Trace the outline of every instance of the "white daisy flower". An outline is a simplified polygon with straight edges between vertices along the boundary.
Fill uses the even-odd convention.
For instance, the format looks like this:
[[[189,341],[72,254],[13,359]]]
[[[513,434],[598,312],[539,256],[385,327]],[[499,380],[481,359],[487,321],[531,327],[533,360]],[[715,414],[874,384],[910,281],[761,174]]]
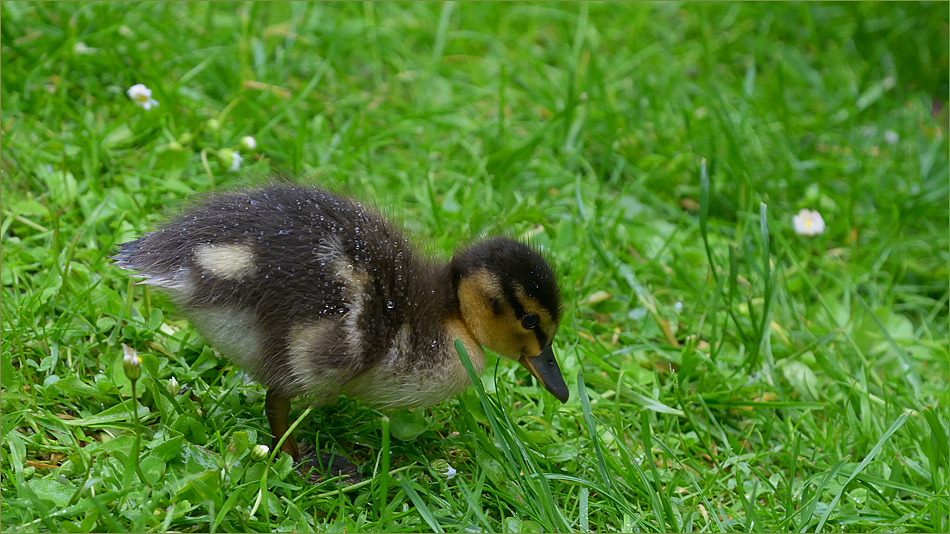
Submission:
[[[251,452],[251,456],[253,460],[259,461],[263,460],[268,456],[270,452],[270,448],[266,445],[259,444],[252,447]]]
[[[82,41],[79,41],[74,44],[73,48],[73,52],[78,55],[89,55],[97,53],[98,49],[89,47]]]
[[[158,107],[159,103],[151,97],[152,91],[143,84],[136,84],[127,90],[127,94],[134,102],[145,110],[149,110],[153,107]]]
[[[239,170],[243,161],[243,159],[238,152],[233,152],[232,157],[231,163],[229,169],[230,171],[235,172]]]
[[[889,145],[894,145],[899,141],[900,137],[898,133],[892,130],[885,130],[884,134],[884,138],[885,142]]]
[[[446,477],[447,480],[450,480],[456,476],[457,470],[451,466],[448,462],[443,459],[435,459],[429,466],[437,473],[441,475]]]
[[[823,233],[825,229],[825,223],[820,213],[814,210],[801,209],[797,215],[793,216],[793,224],[795,231],[798,235],[813,236],[818,235]]]
[[[238,151],[229,149],[221,149],[216,153],[222,165],[227,167],[229,171],[234,172],[240,169],[244,159],[239,153]]]

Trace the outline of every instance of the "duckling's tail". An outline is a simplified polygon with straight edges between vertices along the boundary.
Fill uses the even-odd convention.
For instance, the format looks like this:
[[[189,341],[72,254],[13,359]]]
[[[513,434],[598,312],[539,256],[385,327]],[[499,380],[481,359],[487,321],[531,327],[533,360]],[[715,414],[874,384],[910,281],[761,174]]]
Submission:
[[[126,242],[118,245],[119,249],[117,253],[109,257],[115,261],[116,265],[124,269],[131,270],[140,270],[142,267],[136,258],[137,253],[141,250],[140,240]]]
[[[143,238],[123,243],[118,245],[118,252],[110,257],[118,267],[135,272],[129,276],[145,278],[134,285],[151,285],[158,286],[171,291],[172,297],[186,297],[194,290],[189,279],[189,270],[180,261],[166,262],[158,262],[155,256],[143,250]]]

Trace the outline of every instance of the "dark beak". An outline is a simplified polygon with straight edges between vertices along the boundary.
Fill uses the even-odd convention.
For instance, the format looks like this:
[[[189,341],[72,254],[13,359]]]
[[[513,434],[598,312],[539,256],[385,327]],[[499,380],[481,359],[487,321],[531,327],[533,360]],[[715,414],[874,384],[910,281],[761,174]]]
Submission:
[[[564,404],[569,398],[569,390],[561,375],[559,367],[550,345],[541,351],[540,355],[533,357],[521,357],[519,363],[525,367],[541,384],[545,388],[554,396]]]

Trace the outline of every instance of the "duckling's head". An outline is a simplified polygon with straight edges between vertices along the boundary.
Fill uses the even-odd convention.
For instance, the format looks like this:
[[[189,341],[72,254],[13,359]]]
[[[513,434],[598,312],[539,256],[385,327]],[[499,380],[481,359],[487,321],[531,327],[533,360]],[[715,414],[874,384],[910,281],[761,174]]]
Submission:
[[[567,401],[569,393],[552,350],[552,341],[561,319],[561,301],[555,275],[551,267],[538,251],[517,240],[500,237],[480,242],[453,256],[451,263],[454,286],[458,296],[462,318],[480,344],[507,358],[518,361],[550,392],[563,403]]]

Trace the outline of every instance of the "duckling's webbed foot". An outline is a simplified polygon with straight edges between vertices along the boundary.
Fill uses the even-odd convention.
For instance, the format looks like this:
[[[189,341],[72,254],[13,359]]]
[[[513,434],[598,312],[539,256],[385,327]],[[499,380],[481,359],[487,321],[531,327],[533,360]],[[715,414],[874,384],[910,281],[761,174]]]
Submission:
[[[300,448],[299,458],[295,458],[297,472],[312,482],[318,482],[326,478],[343,476],[342,482],[350,484],[361,482],[362,477],[358,470],[356,465],[350,462],[341,456],[315,451],[310,445],[305,445]]]

